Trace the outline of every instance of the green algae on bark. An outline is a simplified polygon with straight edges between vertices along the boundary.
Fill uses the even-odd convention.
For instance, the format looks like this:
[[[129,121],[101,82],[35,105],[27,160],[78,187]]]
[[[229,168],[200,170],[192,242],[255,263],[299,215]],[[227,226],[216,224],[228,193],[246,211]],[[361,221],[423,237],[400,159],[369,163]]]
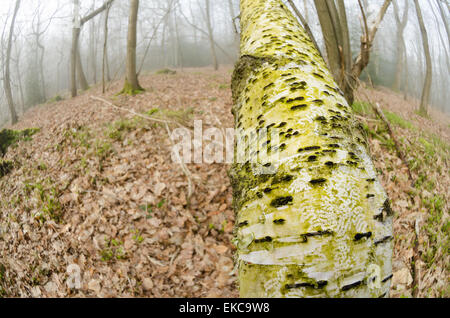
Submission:
[[[360,126],[319,53],[300,25],[280,0],[241,0],[241,53],[233,77],[232,86],[234,107],[235,127],[245,132],[237,138],[247,140],[245,151],[250,155],[250,160],[245,162],[238,160],[239,150],[235,150],[235,161],[230,172],[233,189],[233,203],[236,214],[235,243],[237,247],[236,259],[239,270],[240,296],[245,297],[386,297],[390,289],[392,241],[392,214],[387,196],[378,180],[366,147],[366,142]],[[278,138],[262,140],[253,132],[259,129],[277,130]],[[275,168],[270,172],[264,173],[256,172],[252,163],[257,156],[263,166]]]

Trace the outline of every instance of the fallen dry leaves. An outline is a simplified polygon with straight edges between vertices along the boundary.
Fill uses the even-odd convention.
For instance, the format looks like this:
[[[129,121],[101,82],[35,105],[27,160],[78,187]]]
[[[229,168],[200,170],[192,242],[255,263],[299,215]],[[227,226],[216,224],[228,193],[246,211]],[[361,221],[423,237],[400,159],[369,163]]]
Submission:
[[[9,150],[5,159],[14,161],[15,169],[0,181],[0,296],[21,297],[238,297],[233,260],[234,247],[231,243],[234,220],[231,189],[227,175],[228,166],[221,164],[187,164],[192,177],[194,193],[187,204],[188,183],[181,167],[170,160],[170,142],[163,126],[158,123],[134,119],[132,114],[112,108],[91,99],[89,95],[100,95],[101,88],[95,87],[86,94],[56,103],[39,106],[28,111],[14,129],[41,127],[31,142],[21,141],[17,148]],[[178,119],[188,126],[193,119],[202,119],[206,126],[220,124],[223,128],[232,127],[230,80],[231,68],[214,72],[209,69],[187,69],[174,75],[143,75],[140,82],[148,91],[135,97],[112,96],[121,89],[122,82],[112,83],[109,92],[102,97],[135,112],[142,112],[154,109],[177,112],[192,107],[192,117]],[[413,257],[414,227],[417,219],[425,223],[427,212],[419,197],[414,197],[402,162],[375,139],[369,143],[375,164],[382,172],[381,179],[396,210],[394,268],[392,296],[411,295],[411,261]],[[422,264],[420,296],[427,296],[427,290],[437,284],[436,279],[448,277],[447,267],[441,265],[449,258],[445,251],[437,251],[440,259],[431,270]],[[81,271],[81,288],[69,288],[67,282],[70,278],[68,267],[75,263]],[[438,177],[438,171],[429,171],[436,176],[436,191],[448,195],[449,175]],[[370,91],[384,108],[393,94],[389,92]],[[430,243],[422,234],[419,239],[422,250]],[[442,129],[440,125],[425,123],[424,129]],[[448,170],[448,161],[441,161],[441,165]],[[448,128],[443,136],[448,139]],[[437,289],[430,296],[437,296]]]

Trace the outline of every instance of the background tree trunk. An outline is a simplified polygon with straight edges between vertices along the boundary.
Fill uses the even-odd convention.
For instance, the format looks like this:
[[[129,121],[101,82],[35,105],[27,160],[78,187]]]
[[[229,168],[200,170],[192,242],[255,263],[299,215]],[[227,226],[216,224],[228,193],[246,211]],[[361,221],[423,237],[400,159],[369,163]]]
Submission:
[[[218,70],[219,66],[219,65],[215,48],[215,44],[214,40],[212,27],[211,22],[210,2],[209,0],[205,0],[206,10],[206,20],[208,33],[209,41],[210,41],[211,53],[213,61],[214,70]]]
[[[240,41],[239,38],[239,34],[237,31],[235,20],[236,17],[233,5],[233,1],[232,0],[228,0],[228,5],[230,16],[231,21],[232,25],[232,29],[234,41],[234,45],[236,48],[236,54],[238,53],[239,49],[239,45]]]
[[[400,18],[399,10],[397,2],[393,1],[394,12],[394,16],[397,24],[397,34],[396,39],[397,44],[396,57],[397,62],[396,67],[396,72],[395,76],[394,87],[393,85],[394,90],[399,90],[401,85],[402,76],[404,65],[404,57],[406,49],[404,39],[404,35],[403,37],[405,27],[408,20],[408,16],[409,6],[408,0],[405,1],[405,6],[403,15],[401,19]]]
[[[80,19],[79,12],[79,0],[74,0],[74,17],[72,35],[71,58],[71,72],[70,76],[71,84],[71,93],[72,97],[77,96],[76,74],[78,70],[79,78],[83,91],[89,88],[82,66],[79,51],[79,39],[81,31],[82,26],[87,22],[95,17],[102,12],[109,6],[111,5],[114,0],[108,0],[104,2],[102,6]]]
[[[73,23],[72,34],[71,57],[71,77],[70,75],[71,83],[71,96],[73,97],[77,96],[76,72],[77,68],[77,57],[78,43],[81,30],[81,27],[79,19],[79,0],[74,0],[74,12]]]
[[[15,22],[20,5],[20,0],[16,0],[16,2],[12,20],[11,22],[9,35],[8,40],[6,56],[5,60],[4,83],[4,88],[7,101],[11,117],[11,123],[13,124],[17,123],[18,119],[14,103],[11,87],[10,64],[11,57],[12,41],[14,30]]]
[[[234,107],[235,126],[239,129],[234,162],[230,174],[233,191],[233,203],[236,214],[235,244],[237,248],[238,277],[241,297],[382,297],[388,295],[391,277],[392,235],[392,214],[387,196],[378,180],[366,147],[366,142],[348,104],[338,88],[324,61],[302,28],[281,0],[241,0],[241,47],[240,58],[233,75],[232,87]],[[270,140],[262,140],[256,135],[266,129]],[[242,159],[244,148],[248,156]],[[305,65],[297,65],[300,59]],[[282,45],[289,40],[290,46]]]
[[[126,77],[124,87],[122,92],[126,94],[135,94],[142,90],[143,90],[138,81],[136,69],[136,52],[137,30],[137,23],[139,4],[139,0],[130,0],[130,11],[128,28],[127,47]]]
[[[110,6],[109,4],[106,10],[104,24],[104,43],[103,48],[102,69],[102,90],[104,94],[105,92],[105,73],[107,73],[106,76],[108,81],[110,81],[109,69],[108,64],[108,50],[107,52],[108,44],[108,21],[111,4]]]
[[[417,16],[422,36],[422,40],[426,63],[426,71],[425,78],[419,110],[420,114],[426,115],[427,113],[428,105],[430,97],[431,90],[432,76],[432,64],[429,46],[427,32],[425,27],[421,10],[418,0],[414,0]]]
[[[341,59],[344,63],[344,72],[342,80],[346,80],[351,74],[352,62],[352,53],[350,43],[350,38],[348,26],[346,10],[344,0],[336,0],[338,5],[337,5],[339,17],[339,21],[341,29],[342,39],[341,43],[342,49],[341,49],[343,57]]]
[[[336,29],[330,12],[329,5],[330,2],[327,0],[314,0],[324,39],[327,56],[327,61],[335,80],[339,82],[341,77],[341,59],[339,51],[339,36]]]
[[[97,47],[96,42],[97,44],[96,35],[97,35],[96,28],[95,20],[91,20],[91,22],[89,25],[89,47],[90,73],[92,76],[92,80],[95,85],[97,82]]]
[[[354,91],[357,87],[359,77],[368,64],[372,44],[379,26],[392,0],[385,0],[376,19],[374,24],[369,28],[366,23],[365,33],[361,40],[361,47],[358,56],[353,60],[350,44],[350,40],[345,6],[343,0],[337,0],[337,7],[334,1],[324,0],[314,0],[315,5],[324,38],[327,55],[328,64],[332,73],[348,102],[352,105],[354,98]],[[364,21],[366,21],[364,10],[360,2],[361,10]]]
[[[82,64],[79,46],[77,46],[76,61],[76,63],[77,75],[80,86],[83,91],[87,90],[89,87],[89,85],[85,74],[83,69]]]
[[[450,48],[450,32],[449,21],[445,14],[443,6],[441,1],[440,0],[436,0],[436,1],[438,5],[439,11],[442,18],[447,35],[448,39],[448,44]],[[447,3],[447,7],[448,9],[448,5]]]

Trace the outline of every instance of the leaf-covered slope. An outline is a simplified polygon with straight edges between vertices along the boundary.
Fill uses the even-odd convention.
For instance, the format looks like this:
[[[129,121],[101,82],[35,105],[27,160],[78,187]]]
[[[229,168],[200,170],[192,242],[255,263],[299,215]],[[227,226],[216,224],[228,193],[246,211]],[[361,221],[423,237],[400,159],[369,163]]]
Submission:
[[[195,188],[190,207],[186,206],[187,181],[179,166],[171,163],[168,140],[155,123],[138,120],[126,112],[118,112],[86,95],[37,107],[28,111],[19,123],[10,129],[41,128],[30,140],[22,140],[8,150],[4,159],[13,163],[10,173],[0,179],[0,297],[130,296],[163,297],[232,297],[237,296],[236,275],[233,269],[232,227],[235,219],[232,210],[231,190],[225,165],[188,165]],[[416,185],[412,188],[403,165],[392,148],[383,125],[371,113],[359,115],[368,118],[366,125],[379,136],[369,135],[371,155],[382,183],[393,203],[394,219],[394,252],[391,297],[411,297],[413,288],[412,279],[416,220],[419,220],[419,297],[449,296],[447,284],[449,258],[448,253],[449,167],[450,119],[443,114],[431,112],[432,118],[422,118],[414,113],[415,101],[403,102],[401,97],[383,89],[367,90],[368,95],[385,109],[410,123],[415,129],[404,128],[394,120],[393,127],[409,158]],[[208,69],[192,69],[172,75],[146,75],[140,82],[148,91],[135,97],[110,97],[121,89],[122,82],[113,83],[108,98],[118,105],[141,112],[160,110],[172,116],[192,114],[187,120],[203,119],[205,125],[232,127],[230,80],[231,69],[214,72]],[[67,266],[76,263],[81,269],[81,289],[67,288]],[[101,88],[93,87],[87,94],[101,95]]]

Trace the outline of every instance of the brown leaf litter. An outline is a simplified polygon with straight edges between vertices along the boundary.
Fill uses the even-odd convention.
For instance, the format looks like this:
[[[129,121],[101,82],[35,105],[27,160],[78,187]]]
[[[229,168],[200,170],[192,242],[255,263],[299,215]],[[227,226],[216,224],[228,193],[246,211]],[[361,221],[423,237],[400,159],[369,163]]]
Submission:
[[[230,67],[216,72],[206,68],[178,70],[176,75],[155,74],[142,76],[140,84],[148,90],[134,97],[112,95],[120,90],[122,82],[113,82],[107,94],[102,96],[100,87],[96,86],[80,96],[55,103],[42,105],[29,110],[13,129],[37,127],[42,128],[30,141],[21,141],[16,148],[10,148],[5,158],[14,162],[14,170],[0,180],[0,296],[19,297],[238,297],[236,274],[233,268],[233,247],[231,243],[234,220],[231,189],[227,175],[228,166],[224,164],[187,164],[193,183],[193,195],[187,203],[188,181],[179,164],[171,162],[170,145],[164,124],[137,118],[129,112],[115,109],[88,97],[94,94],[134,112],[160,112],[189,127],[194,118],[203,120],[204,128],[221,124],[221,128],[234,127],[231,112]],[[393,289],[391,295],[397,297],[411,294],[414,227],[417,219],[424,225],[429,212],[422,198],[433,198],[434,192],[444,195],[445,218],[448,223],[448,157],[439,157],[433,166],[420,168],[435,178],[435,187],[426,193],[414,191],[408,182],[402,162],[377,139],[372,137],[370,145],[375,164],[382,173],[380,177],[392,201],[396,215]],[[438,283],[448,276],[448,245],[436,249],[434,265],[421,264],[419,296],[440,296],[443,287]],[[411,111],[407,118],[414,121],[420,128],[436,132],[448,143],[448,120],[444,123],[428,119],[416,118]],[[383,106],[401,114],[412,106],[390,103],[391,98],[401,98],[390,92],[370,90],[369,94]],[[68,267],[75,263],[80,270],[80,288],[69,288],[67,283],[71,278]],[[419,239],[419,250],[426,249],[441,238],[431,240],[421,229]],[[409,131],[397,130],[407,137],[403,142],[412,143],[416,141]],[[443,168],[440,174],[436,169],[437,164]],[[421,170],[415,170],[417,179]]]

